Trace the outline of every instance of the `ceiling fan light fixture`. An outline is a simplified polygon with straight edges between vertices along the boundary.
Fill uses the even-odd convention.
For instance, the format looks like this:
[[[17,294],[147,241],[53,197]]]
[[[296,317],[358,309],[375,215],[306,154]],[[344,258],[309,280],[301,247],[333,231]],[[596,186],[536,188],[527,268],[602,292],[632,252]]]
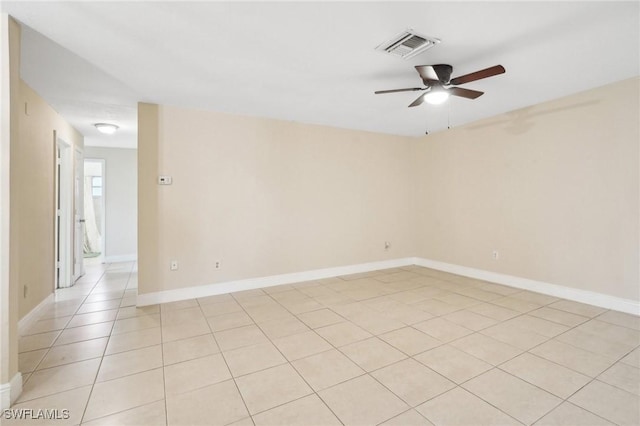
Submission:
[[[117,125],[108,123],[95,123],[94,125],[99,132],[101,133],[110,135],[115,133],[119,128]]]
[[[449,97],[449,93],[445,90],[436,90],[428,92],[424,97],[424,100],[428,103],[434,105],[438,105],[444,103]]]

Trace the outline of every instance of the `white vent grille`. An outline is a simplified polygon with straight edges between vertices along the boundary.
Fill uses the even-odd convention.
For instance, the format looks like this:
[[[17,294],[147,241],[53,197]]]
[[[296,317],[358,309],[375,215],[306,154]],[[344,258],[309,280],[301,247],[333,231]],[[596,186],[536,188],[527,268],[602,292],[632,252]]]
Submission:
[[[410,29],[409,29],[375,48],[376,50],[388,53],[406,59],[413,57],[422,52],[432,47],[436,44],[440,43],[440,39],[425,36],[417,33]]]

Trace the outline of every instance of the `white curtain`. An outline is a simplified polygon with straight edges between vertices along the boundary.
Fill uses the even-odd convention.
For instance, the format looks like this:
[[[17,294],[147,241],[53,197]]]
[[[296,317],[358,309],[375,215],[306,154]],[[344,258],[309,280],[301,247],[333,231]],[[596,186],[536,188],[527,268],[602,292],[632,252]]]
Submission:
[[[96,214],[94,206],[94,201],[92,191],[92,176],[85,176],[84,193],[84,210],[85,222],[84,245],[84,254],[93,253],[100,253],[101,249],[100,238],[100,231],[97,226],[96,218]]]

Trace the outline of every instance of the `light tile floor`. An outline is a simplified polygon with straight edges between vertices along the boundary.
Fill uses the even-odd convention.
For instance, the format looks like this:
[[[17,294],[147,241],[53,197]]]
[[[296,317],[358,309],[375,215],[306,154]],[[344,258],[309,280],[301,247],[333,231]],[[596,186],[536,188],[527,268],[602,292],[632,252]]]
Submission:
[[[230,425],[434,425],[640,425],[640,318],[595,307],[419,267],[400,268],[145,307],[136,309],[137,273],[133,263],[87,266],[87,274],[72,288],[57,292],[57,300],[20,339],[20,369],[24,378],[24,392],[13,408],[69,409],[70,418],[52,423],[78,425]],[[17,423],[1,418],[3,426]]]

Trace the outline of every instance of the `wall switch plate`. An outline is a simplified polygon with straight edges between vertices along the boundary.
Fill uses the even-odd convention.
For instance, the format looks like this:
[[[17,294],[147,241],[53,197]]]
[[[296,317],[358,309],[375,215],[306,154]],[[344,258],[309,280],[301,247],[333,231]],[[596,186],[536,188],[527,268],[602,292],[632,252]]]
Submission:
[[[170,263],[170,269],[171,271],[175,271],[178,270],[178,261],[176,260],[172,260]]]
[[[385,241],[384,246],[385,250],[387,251],[389,250],[391,246],[391,242],[387,241]]]
[[[158,184],[161,185],[171,185],[172,183],[172,177],[170,176],[158,176]]]
[[[492,255],[493,260],[499,260],[499,251],[497,250],[493,250]]]

